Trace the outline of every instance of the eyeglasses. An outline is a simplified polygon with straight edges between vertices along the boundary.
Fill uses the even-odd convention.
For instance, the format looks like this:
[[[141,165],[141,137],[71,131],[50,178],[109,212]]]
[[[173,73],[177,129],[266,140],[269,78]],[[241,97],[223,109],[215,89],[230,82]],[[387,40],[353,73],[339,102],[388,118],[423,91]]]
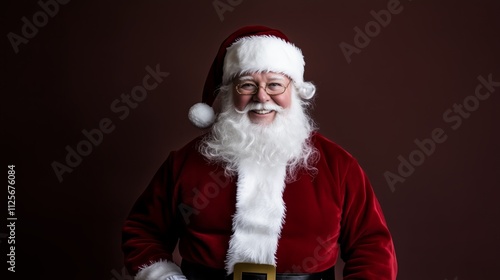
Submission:
[[[236,91],[241,95],[253,95],[257,93],[258,91],[262,86],[260,86],[253,82],[249,81],[246,81],[242,82],[236,86]],[[285,92],[291,82],[291,79],[288,84],[286,86],[283,84],[279,82],[272,82],[265,85],[264,89],[267,94],[271,96],[279,95]]]

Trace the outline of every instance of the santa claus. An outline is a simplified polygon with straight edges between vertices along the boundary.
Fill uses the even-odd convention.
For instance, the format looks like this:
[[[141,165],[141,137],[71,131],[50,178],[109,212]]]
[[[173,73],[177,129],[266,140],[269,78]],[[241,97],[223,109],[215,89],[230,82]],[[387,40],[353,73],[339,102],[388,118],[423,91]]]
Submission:
[[[381,209],[367,177],[353,156],[318,132],[307,111],[311,99],[315,93],[315,85],[303,80],[305,63],[302,53],[281,31],[262,26],[247,26],[236,31],[223,42],[208,75],[202,97],[203,103],[196,104],[190,109],[189,118],[196,125],[210,130],[168,156],[132,209],[123,226],[123,249],[126,266],[135,279],[153,280],[196,279],[334,279],[333,268],[339,256],[345,263],[343,274],[345,279],[396,279],[397,265],[393,242]],[[182,261],[179,267],[173,260],[173,252],[177,244]]]

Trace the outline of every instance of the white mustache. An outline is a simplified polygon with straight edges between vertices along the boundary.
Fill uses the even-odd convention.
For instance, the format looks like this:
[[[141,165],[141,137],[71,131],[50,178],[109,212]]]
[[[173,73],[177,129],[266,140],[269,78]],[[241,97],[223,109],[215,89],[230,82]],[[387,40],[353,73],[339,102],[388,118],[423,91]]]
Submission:
[[[275,104],[259,103],[249,103],[243,110],[239,110],[235,108],[235,111],[241,114],[245,114],[253,110],[264,110],[275,111],[279,113],[283,112],[284,110],[284,108],[280,106]]]

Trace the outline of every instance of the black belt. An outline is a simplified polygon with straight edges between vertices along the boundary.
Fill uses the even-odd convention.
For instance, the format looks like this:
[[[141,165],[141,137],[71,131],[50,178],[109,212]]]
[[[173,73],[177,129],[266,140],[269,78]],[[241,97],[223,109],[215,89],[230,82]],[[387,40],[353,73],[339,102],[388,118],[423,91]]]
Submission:
[[[181,266],[182,271],[188,280],[234,280],[234,274],[227,275],[225,270],[221,269],[215,269],[183,260]],[[331,279],[335,279],[334,272],[334,267],[332,267],[325,271],[317,273],[276,273],[276,280],[312,280]],[[241,280],[268,280],[267,275],[263,272],[253,272],[243,272]]]

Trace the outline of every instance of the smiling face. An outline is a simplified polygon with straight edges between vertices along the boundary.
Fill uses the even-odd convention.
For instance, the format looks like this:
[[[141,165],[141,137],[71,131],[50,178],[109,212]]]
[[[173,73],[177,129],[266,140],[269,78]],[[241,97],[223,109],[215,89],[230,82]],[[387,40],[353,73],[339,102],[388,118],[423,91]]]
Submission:
[[[272,72],[268,72],[264,73],[257,73],[244,75],[236,78],[233,82],[234,89],[233,92],[233,104],[238,111],[244,111],[245,109],[249,109],[247,113],[249,118],[252,123],[265,125],[266,124],[272,123],[276,115],[280,109],[286,109],[290,107],[291,103],[291,80],[284,75]],[[275,95],[269,95],[266,91],[266,86],[268,87],[268,91],[271,92],[281,86],[286,88],[283,93]],[[241,94],[235,89],[238,85],[240,88],[240,92],[245,92],[245,91],[256,87],[256,94]]]

